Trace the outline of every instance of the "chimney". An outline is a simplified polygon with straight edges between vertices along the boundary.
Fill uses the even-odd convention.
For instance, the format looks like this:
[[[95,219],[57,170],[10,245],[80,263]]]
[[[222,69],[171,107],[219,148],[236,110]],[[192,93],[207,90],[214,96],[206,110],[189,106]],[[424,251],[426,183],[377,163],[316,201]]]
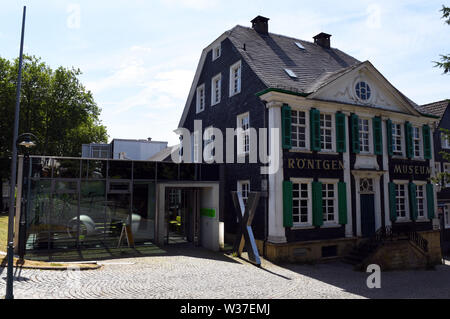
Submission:
[[[325,33],[322,32],[317,35],[313,37],[314,41],[314,43],[319,45],[324,48],[330,48],[330,39],[331,35],[326,33]]]
[[[148,137],[147,140],[148,141],[150,142],[152,139],[151,137]]]
[[[259,33],[264,34],[268,34],[268,22],[269,18],[264,17],[260,16],[258,16],[251,20],[252,26],[253,29]]]

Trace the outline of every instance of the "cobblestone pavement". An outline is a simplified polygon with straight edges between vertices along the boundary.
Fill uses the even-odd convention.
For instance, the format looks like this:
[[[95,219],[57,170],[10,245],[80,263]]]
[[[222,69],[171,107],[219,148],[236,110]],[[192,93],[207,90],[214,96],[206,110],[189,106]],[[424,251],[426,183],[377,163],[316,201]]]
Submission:
[[[367,273],[353,271],[351,266],[339,262],[311,265],[276,265],[264,260],[262,268],[258,268],[238,258],[230,257],[221,253],[210,252],[200,248],[170,249],[167,255],[147,257],[108,260],[101,262],[104,266],[98,270],[76,272],[15,269],[14,298],[186,298],[248,298],[252,299],[265,298],[450,298],[450,262],[427,271],[405,271],[383,272],[381,276],[381,289],[369,289],[366,285]],[[0,288],[2,295],[5,289],[6,269],[0,267]]]

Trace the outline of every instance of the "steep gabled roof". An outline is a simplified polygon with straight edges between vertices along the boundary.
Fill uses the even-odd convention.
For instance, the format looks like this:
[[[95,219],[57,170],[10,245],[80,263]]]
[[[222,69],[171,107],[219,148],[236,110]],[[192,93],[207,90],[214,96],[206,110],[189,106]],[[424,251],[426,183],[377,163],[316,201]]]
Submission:
[[[317,44],[306,41],[272,33],[266,34],[257,33],[254,29],[245,27],[239,25],[230,30],[229,38],[252,69],[267,86],[273,88],[289,89],[301,93],[310,93],[310,86],[320,77],[327,73],[339,72],[361,62],[336,48],[324,48]],[[285,69],[293,71],[297,77],[294,78],[288,75]],[[296,44],[297,41],[304,49],[299,48]]]
[[[450,99],[446,99],[446,100],[439,101],[419,106],[418,107],[419,111],[423,112],[421,113],[426,113],[431,114],[440,118],[441,119],[450,103]]]

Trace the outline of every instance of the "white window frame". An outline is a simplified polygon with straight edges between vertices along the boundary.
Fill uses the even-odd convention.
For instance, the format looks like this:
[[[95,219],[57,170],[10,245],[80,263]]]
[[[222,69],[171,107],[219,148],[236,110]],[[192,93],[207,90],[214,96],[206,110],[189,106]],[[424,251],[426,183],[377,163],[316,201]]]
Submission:
[[[212,52],[212,61],[214,61],[218,59],[221,55],[221,43],[219,43],[219,44],[213,47]]]
[[[338,184],[339,180],[337,179],[318,179],[320,180],[318,181],[322,183],[322,190],[321,190],[323,193],[323,185],[326,184],[332,184],[333,186],[333,191],[334,195],[333,200],[333,209],[334,219],[333,221],[329,221],[327,216],[327,220],[323,220],[323,226],[333,226],[338,225],[339,220],[338,219]],[[322,213],[324,217],[324,213],[323,210],[324,209],[323,205],[323,201],[325,200],[322,192]]]
[[[446,204],[443,206],[444,222],[444,227],[446,228],[450,228],[450,204]]]
[[[197,114],[205,110],[206,102],[206,97],[205,84],[202,84],[197,87],[196,96],[196,112]],[[201,93],[202,91],[202,95]],[[203,100],[203,104],[202,102]]]
[[[244,203],[245,204],[246,204],[250,190],[250,180],[246,179],[248,180],[238,180],[237,183],[237,191],[240,192],[241,192]],[[244,185],[248,185],[247,189],[246,191]]]
[[[404,157],[405,151],[405,143],[404,139],[405,139],[404,131],[404,127],[403,123],[396,122],[392,122],[392,137],[393,156],[402,157]],[[395,153],[395,146],[397,145],[395,137],[397,137],[397,135],[394,135],[394,132],[396,132],[396,128],[393,127],[399,125],[400,129],[400,148],[401,154]]]
[[[250,153],[250,142],[251,144],[250,137],[250,117],[249,112],[247,112],[237,116],[237,129],[241,129],[242,130],[237,130],[237,152],[238,156],[243,156]],[[246,118],[247,117],[248,119],[248,128],[243,130],[242,125],[242,119]],[[248,136],[248,149],[246,149],[246,136]]]
[[[425,181],[413,181],[413,182],[416,186],[416,194],[417,216],[417,220],[420,221],[428,221],[427,206],[426,183]],[[423,208],[423,216],[419,216],[419,201],[420,197],[418,195],[419,191],[419,187],[423,188],[422,192]]]
[[[441,132],[441,148],[446,149],[450,149],[450,139],[448,138],[446,138],[446,134],[443,132]]]
[[[213,126],[208,126],[210,127],[205,128],[204,137],[205,137],[204,141],[204,145],[203,152],[206,148],[206,146],[214,141]],[[204,157],[205,161],[212,161],[214,157],[214,154],[212,153],[208,154],[204,154]],[[211,150],[214,151],[214,150],[215,149]]]
[[[290,180],[293,184],[306,184],[307,186],[307,222],[293,222],[293,227],[299,227],[297,228],[306,227],[312,227],[312,201],[310,200],[312,197],[312,183],[313,179],[297,178],[291,178]],[[294,219],[294,202],[297,198],[294,197],[294,186],[293,188],[293,193],[292,198],[293,202],[292,204],[293,210],[292,214]],[[301,196],[299,196],[298,201],[302,200]],[[299,195],[301,195],[301,191],[299,188]],[[300,219],[301,213],[300,215],[299,213],[299,221]]]
[[[292,108],[291,112],[304,112],[305,114],[305,124],[303,125],[294,124],[292,120],[291,123],[291,133],[292,149],[297,150],[309,150],[310,148],[310,131],[309,122],[310,120],[309,115],[309,111],[307,110],[303,110]],[[292,135],[294,134],[294,127],[302,127],[304,126],[305,128],[305,147],[298,147],[296,142],[294,146],[294,139]],[[292,113],[291,113],[291,117],[293,118]]]
[[[231,97],[241,92],[242,82],[242,64],[241,60],[233,64],[230,68],[229,95]],[[237,79],[237,87],[236,91],[234,88],[235,79],[235,70],[239,67],[239,71]]]
[[[335,120],[335,115],[334,113],[324,112],[320,112],[319,121],[320,122],[321,122],[321,117],[323,116],[327,116],[327,115],[331,116],[331,128],[325,128],[327,129],[331,129],[331,149],[326,149],[322,147],[322,129],[324,129],[320,123],[320,130],[321,148],[321,152],[335,152],[336,135]]]
[[[413,152],[414,158],[421,159],[423,159],[423,148],[422,135],[422,131],[421,127],[417,126],[412,126],[412,132],[413,148]],[[418,149],[419,153],[417,156],[416,151],[416,144],[418,145]],[[416,137],[415,132],[416,128],[418,131],[418,137]]]
[[[444,162],[443,165],[443,172],[448,173],[450,174],[450,163],[446,162]],[[445,188],[450,187],[450,178],[446,178],[448,179],[446,181],[444,176],[444,186],[447,187]]]
[[[395,188],[396,205],[397,219],[398,222],[406,222],[410,221],[409,193],[408,186],[409,181],[401,180],[394,180]],[[397,187],[398,186],[399,186],[402,185],[404,189],[404,196],[405,216],[399,216],[398,204]]]
[[[373,152],[373,148],[372,123],[372,119],[367,117],[360,117],[358,120],[358,126],[360,145],[360,153],[363,154],[372,154]],[[367,135],[368,133],[368,151],[365,151],[361,149],[362,147],[362,140],[363,140],[361,136],[362,133],[361,128],[361,121],[367,121],[368,130]]]
[[[221,102],[221,90],[222,82],[221,73],[218,74],[212,78],[211,83],[211,106],[215,105]],[[216,82],[218,82],[218,91],[216,95],[216,92]],[[216,98],[218,95],[218,99]]]

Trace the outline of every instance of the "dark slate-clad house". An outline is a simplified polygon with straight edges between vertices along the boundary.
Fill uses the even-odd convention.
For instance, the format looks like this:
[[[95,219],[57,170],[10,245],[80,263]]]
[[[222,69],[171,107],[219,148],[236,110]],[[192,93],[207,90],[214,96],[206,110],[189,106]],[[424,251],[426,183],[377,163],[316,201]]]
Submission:
[[[330,34],[321,33],[313,37],[313,42],[301,40],[269,32],[269,19],[259,16],[252,20],[252,27],[236,26],[223,34],[203,50],[179,125],[193,132],[195,120],[201,120],[203,130],[212,127],[222,130],[224,136],[227,128],[242,129],[236,133],[236,158],[245,157],[246,163],[222,164],[221,177],[223,185],[221,196],[222,206],[220,220],[226,242],[232,242],[237,226],[237,220],[231,197],[231,191],[241,191],[245,200],[249,191],[260,191],[262,195],[253,222],[253,229],[261,254],[272,260],[310,261],[344,256],[364,238],[370,238],[382,230],[401,229],[428,242],[428,251],[436,261],[440,258],[439,234],[433,227],[437,205],[435,188],[430,180],[435,168],[433,138],[436,117],[425,112],[393,86],[368,60],[362,62],[332,46]],[[250,163],[249,152],[259,142],[249,128],[268,128],[268,145],[277,145],[279,170],[271,174],[261,174],[262,162]],[[193,140],[194,154],[200,143]],[[280,129],[276,135],[271,129]]]
[[[445,172],[450,173],[450,162],[443,158],[440,152],[445,152],[450,153],[450,142],[440,129],[450,129],[450,99],[440,101],[424,105],[421,106],[422,111],[437,116],[439,119],[439,124],[433,135],[434,141],[435,169],[436,173]],[[446,241],[450,242],[450,181],[442,180],[437,190],[437,198],[439,211],[444,217],[444,236]]]

